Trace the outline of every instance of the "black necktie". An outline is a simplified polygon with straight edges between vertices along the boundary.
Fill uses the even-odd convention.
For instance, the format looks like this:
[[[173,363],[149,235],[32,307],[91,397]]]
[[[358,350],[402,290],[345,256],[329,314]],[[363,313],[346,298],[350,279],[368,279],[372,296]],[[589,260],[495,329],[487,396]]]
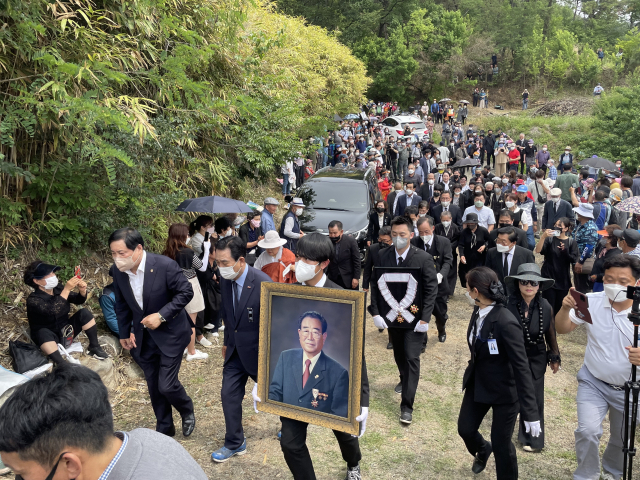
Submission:
[[[398,266],[402,266],[404,259],[403,261],[403,257],[399,257],[398,260]]]
[[[475,345],[477,337],[478,333],[480,332],[476,332],[477,326],[476,324],[478,320],[479,316],[479,308],[472,316],[472,339],[471,346],[472,356],[475,357]]]
[[[504,254],[503,271],[505,277],[507,277],[509,275],[509,271],[508,258],[509,254],[507,253]]]
[[[234,281],[233,284],[234,305],[234,312],[237,311],[238,305],[239,305],[240,291],[240,287],[238,283]]]

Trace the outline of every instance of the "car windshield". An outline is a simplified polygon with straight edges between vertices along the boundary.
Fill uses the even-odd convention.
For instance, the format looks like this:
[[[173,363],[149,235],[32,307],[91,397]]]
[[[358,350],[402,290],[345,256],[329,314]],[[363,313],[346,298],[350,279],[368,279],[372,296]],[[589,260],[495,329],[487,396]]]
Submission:
[[[300,194],[304,204],[311,208],[344,211],[366,211],[368,207],[367,187],[363,184],[348,184],[344,182],[309,182],[304,185]]]
[[[410,130],[411,128],[415,128],[417,130],[423,130],[426,128],[423,122],[408,122],[408,123],[404,123],[402,124],[402,128],[404,128],[407,126],[409,126]]]
[[[395,126],[399,123],[395,120],[390,118],[386,118],[382,123],[383,125],[388,126]]]

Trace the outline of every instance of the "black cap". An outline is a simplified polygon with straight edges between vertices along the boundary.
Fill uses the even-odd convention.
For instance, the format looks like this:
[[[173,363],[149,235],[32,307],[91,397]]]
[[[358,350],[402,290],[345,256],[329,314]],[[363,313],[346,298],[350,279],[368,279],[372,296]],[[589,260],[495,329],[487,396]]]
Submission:
[[[478,222],[478,215],[474,213],[468,213],[465,220],[463,220],[463,223],[470,223],[477,224]]]
[[[33,278],[38,280],[43,278],[50,274],[50,273],[55,272],[61,269],[61,267],[48,264],[44,263],[40,263],[36,268],[33,275]]]
[[[633,229],[628,228],[624,230],[614,230],[613,235],[619,238],[622,238],[629,247],[633,247],[637,246],[640,241],[640,232]]]

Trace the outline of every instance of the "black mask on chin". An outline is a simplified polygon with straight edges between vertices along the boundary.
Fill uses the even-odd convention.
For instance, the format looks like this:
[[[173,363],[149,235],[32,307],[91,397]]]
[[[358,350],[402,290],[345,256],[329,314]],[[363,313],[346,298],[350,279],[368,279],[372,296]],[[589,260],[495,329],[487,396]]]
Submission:
[[[341,240],[342,236],[341,234],[340,236],[336,237],[330,237],[330,240],[335,244],[339,242]]]

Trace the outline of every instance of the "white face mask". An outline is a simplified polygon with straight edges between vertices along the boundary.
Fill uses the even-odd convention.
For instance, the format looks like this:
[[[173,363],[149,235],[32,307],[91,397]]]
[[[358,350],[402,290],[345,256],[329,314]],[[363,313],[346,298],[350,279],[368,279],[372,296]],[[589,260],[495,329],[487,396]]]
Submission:
[[[604,291],[606,296],[613,302],[620,302],[626,300],[626,295],[627,287],[616,284],[604,284]]]
[[[560,197],[551,197],[551,199],[554,203],[558,203],[560,201]]]
[[[433,185],[434,184],[434,180],[432,179],[428,179],[427,181],[429,185]]]
[[[310,265],[306,263],[298,260],[295,264],[295,274],[297,281],[301,283],[306,282],[314,278],[317,273],[316,268],[319,264],[314,265]]]
[[[230,227],[228,230],[220,235],[220,238],[225,238],[232,235],[232,230]]]
[[[58,280],[57,276],[54,275],[54,276],[46,278],[45,280],[45,284],[44,288],[47,290],[50,290],[58,286],[59,281]]]
[[[443,201],[442,200],[441,205],[446,208],[449,207],[450,203],[449,201]]]
[[[407,188],[406,190],[406,194],[410,196],[413,194],[413,189]]]
[[[408,170],[408,174],[411,175],[413,175],[415,172],[415,170]]]
[[[505,201],[505,206],[509,209],[513,207],[515,204],[515,203],[511,201],[507,201],[506,203]]]
[[[301,208],[299,208],[295,210],[295,215],[298,216],[299,216],[303,213],[303,209]]]
[[[392,242],[396,250],[402,250],[407,247],[407,246],[409,242],[409,238],[403,237],[392,237]]]
[[[508,179],[503,179],[501,180],[502,184],[506,184],[508,183]]]
[[[467,300],[469,305],[471,306],[475,306],[476,304],[476,303],[475,299],[472,298],[468,290],[466,293],[465,291],[465,297]]]
[[[501,253],[505,253],[510,251],[510,248],[511,247],[498,244],[496,246],[498,252]]]
[[[420,213],[419,216],[421,218],[426,216],[426,213]]]
[[[547,147],[543,147],[543,151],[547,152],[545,151],[547,151]]]
[[[569,150],[565,150],[565,154],[569,154],[571,152]]]
[[[443,221],[441,222],[444,227],[447,228],[451,225],[451,221]]]
[[[239,260],[239,258],[234,265],[229,267],[219,267],[219,270],[222,277],[228,280],[233,280],[237,277],[238,273],[234,269]]]
[[[433,236],[434,235],[425,235],[420,237],[426,245],[427,244],[432,240]]]

